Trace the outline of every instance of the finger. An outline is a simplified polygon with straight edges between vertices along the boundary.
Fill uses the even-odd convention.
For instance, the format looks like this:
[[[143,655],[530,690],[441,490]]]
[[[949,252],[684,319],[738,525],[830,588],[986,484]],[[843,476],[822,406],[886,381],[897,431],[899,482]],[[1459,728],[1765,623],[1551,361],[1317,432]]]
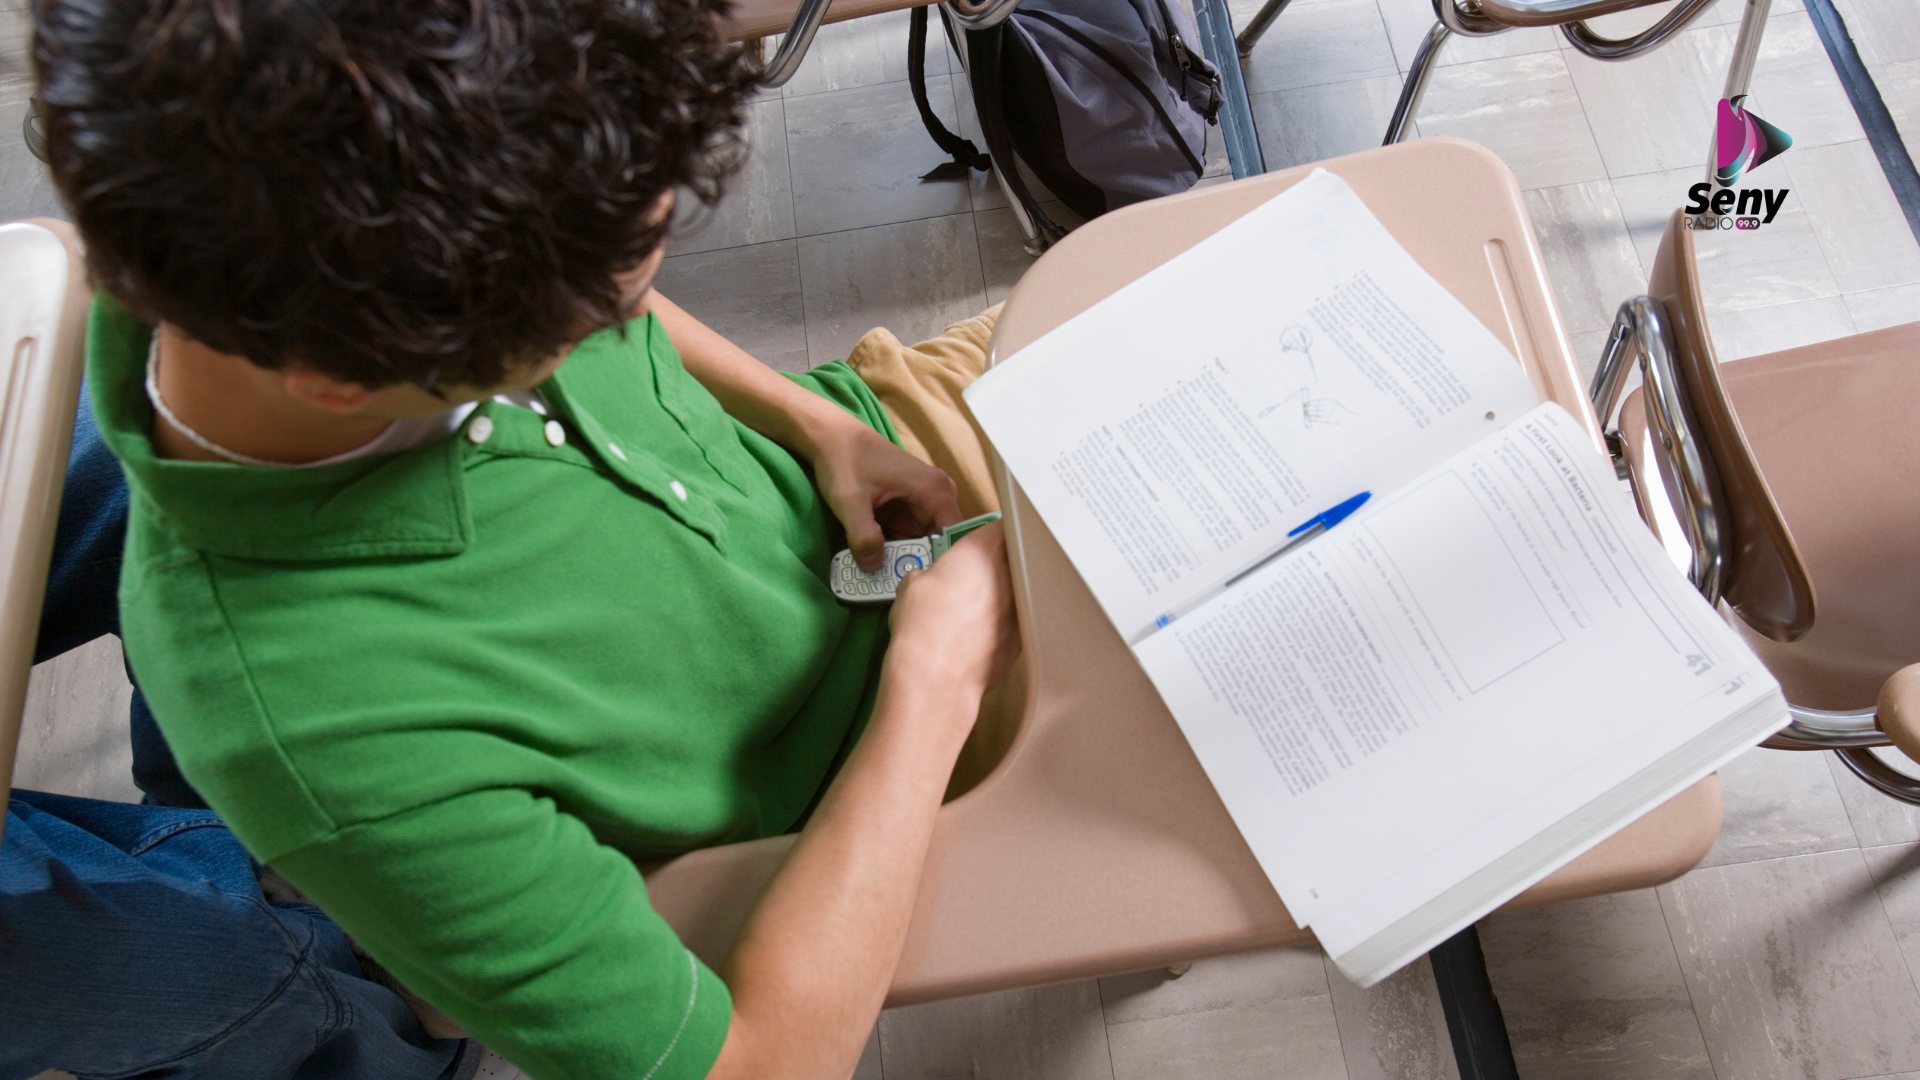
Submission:
[[[884,556],[884,535],[870,508],[855,503],[844,522],[850,549],[857,565],[864,571],[871,572],[880,569]]]
[[[957,501],[957,486],[948,474],[938,469],[929,469],[926,475],[908,496],[907,501],[920,521],[930,523],[930,531],[937,531],[963,520]]]

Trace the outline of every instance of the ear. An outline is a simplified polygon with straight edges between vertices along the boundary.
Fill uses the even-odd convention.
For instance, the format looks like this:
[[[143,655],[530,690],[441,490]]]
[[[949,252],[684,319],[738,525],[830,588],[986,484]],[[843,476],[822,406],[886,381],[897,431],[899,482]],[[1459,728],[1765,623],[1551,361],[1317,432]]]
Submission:
[[[283,373],[283,389],[288,396],[307,405],[333,413],[344,415],[356,413],[366,407],[373,393],[369,388],[357,383],[338,379],[311,368],[303,367],[289,367]]]

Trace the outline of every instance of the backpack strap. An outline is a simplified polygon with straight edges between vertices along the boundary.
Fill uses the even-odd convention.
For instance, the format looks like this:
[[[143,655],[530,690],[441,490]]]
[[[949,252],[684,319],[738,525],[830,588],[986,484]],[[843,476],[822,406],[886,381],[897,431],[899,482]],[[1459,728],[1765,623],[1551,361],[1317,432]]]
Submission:
[[[971,142],[949,131],[931,109],[925,84],[925,52],[928,24],[927,7],[919,6],[911,10],[908,49],[908,69],[911,92],[924,125],[938,146],[954,158],[919,177],[923,180],[944,180],[964,178],[970,170],[988,171],[992,160]]]
[[[1012,23],[1011,19],[984,30],[967,30],[967,67],[976,109],[991,159],[999,168],[1001,177],[1046,244],[1050,246],[1065,236],[1065,231],[1040,208],[1021,177],[1006,126],[1002,90],[1001,49],[1004,33]]]

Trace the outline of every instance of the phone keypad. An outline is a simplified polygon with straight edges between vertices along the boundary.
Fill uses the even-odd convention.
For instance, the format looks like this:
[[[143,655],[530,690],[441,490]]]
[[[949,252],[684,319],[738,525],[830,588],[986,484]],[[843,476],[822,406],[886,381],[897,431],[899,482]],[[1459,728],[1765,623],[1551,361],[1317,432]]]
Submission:
[[[856,603],[884,603],[893,599],[899,580],[912,571],[924,569],[933,561],[932,546],[925,538],[886,542],[881,570],[870,573],[862,571],[854,561],[850,551],[842,551],[834,557],[830,571],[829,582],[835,594],[845,601]]]

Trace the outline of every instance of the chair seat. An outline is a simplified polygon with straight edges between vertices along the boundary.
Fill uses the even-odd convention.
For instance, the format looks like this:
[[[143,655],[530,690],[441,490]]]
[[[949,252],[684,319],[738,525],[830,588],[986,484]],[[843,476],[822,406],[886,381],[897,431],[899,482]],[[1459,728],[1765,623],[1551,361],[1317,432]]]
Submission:
[[[1805,636],[1792,644],[1775,643],[1748,632],[1748,639],[1796,706],[1843,711],[1873,707],[1885,680],[1901,667],[1920,661],[1920,494],[1920,427],[1914,417],[1920,399],[1920,321],[1896,327],[1723,364],[1721,377],[1758,463],[1808,567],[1818,599],[1818,618]]]

